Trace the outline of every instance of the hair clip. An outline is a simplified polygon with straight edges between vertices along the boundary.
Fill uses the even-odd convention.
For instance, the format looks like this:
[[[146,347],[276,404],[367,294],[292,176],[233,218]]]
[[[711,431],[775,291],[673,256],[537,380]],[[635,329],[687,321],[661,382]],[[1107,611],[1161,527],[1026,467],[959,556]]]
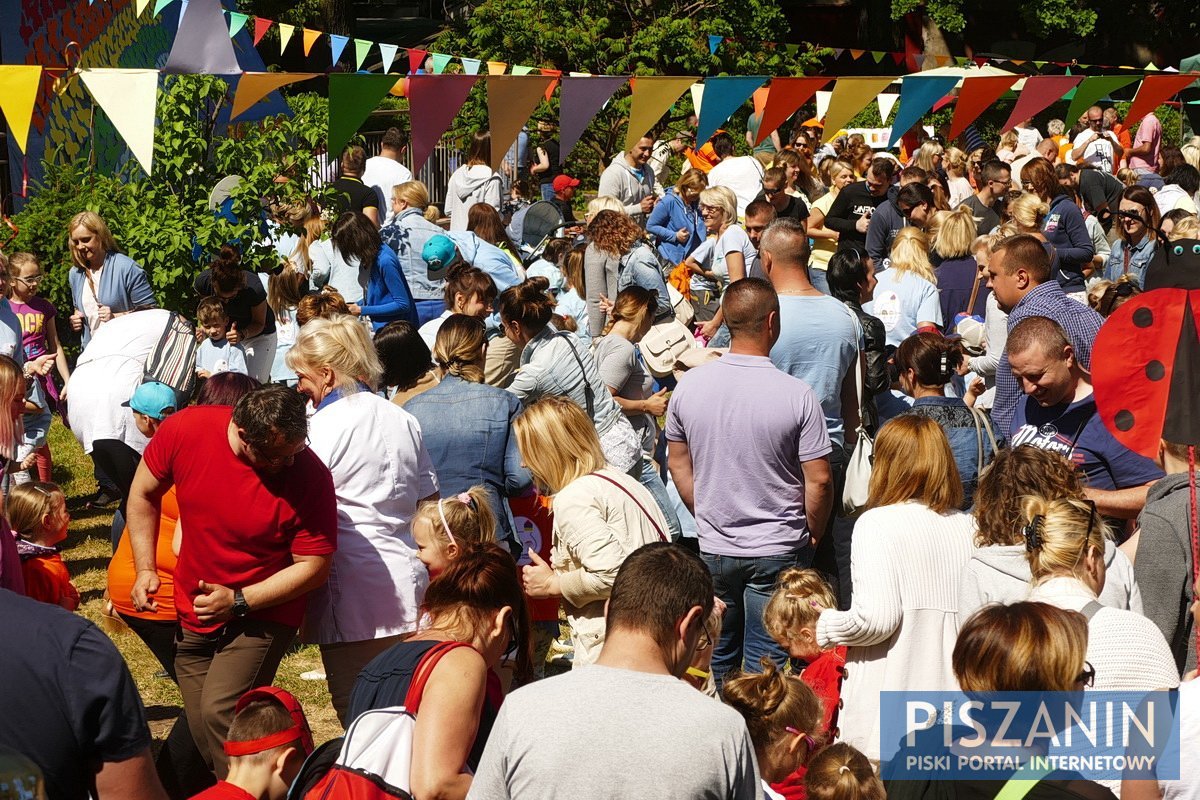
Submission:
[[[1023,533],[1025,540],[1026,549],[1031,552],[1040,549],[1044,544],[1043,539],[1039,533],[1039,529],[1044,518],[1043,515],[1034,515],[1030,522],[1023,527]]]
[[[840,766],[838,770],[839,774],[844,774],[850,772],[850,767],[844,764]]]
[[[943,350],[940,355],[939,364],[940,362],[939,374],[943,376],[947,374],[948,368],[948,351]]]
[[[474,500],[468,492],[461,492],[455,498],[473,510],[475,510],[475,505]]]

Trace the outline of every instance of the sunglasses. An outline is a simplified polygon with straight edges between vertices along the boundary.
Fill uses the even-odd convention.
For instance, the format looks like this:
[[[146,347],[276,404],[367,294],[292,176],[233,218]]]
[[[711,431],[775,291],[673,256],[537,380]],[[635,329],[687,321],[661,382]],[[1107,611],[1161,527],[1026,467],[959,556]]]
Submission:
[[[818,743],[814,738],[792,726],[786,726],[784,731],[803,738],[806,746],[806,757],[812,755],[818,748]]]
[[[696,651],[703,651],[708,649],[714,645],[714,638],[706,621],[703,628],[703,629],[697,640]]]
[[[1080,683],[1089,688],[1094,685],[1096,674],[1096,670],[1089,662],[1085,661],[1084,668],[1076,680],[1077,683]]]

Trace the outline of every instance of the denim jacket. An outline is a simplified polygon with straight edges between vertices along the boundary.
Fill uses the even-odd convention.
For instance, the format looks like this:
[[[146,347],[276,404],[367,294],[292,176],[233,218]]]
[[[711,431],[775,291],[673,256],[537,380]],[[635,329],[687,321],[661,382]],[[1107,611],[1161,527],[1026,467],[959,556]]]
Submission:
[[[591,351],[574,335],[567,333],[560,336],[552,324],[547,326],[527,343],[520,358],[520,367],[507,390],[517,396],[526,406],[545,396],[564,396],[586,411],[588,387],[592,396],[592,419],[601,437],[625,417],[601,378]]]
[[[990,441],[985,431],[977,431],[973,416],[962,399],[955,397],[922,397],[915,400],[909,413],[929,417],[938,423],[946,434],[957,466],[964,490],[964,508],[970,508],[979,477],[979,437],[982,433],[983,465],[988,464],[994,455]]]
[[[428,274],[428,267],[421,254],[427,241],[434,236],[446,233],[443,229],[425,219],[421,210],[408,207],[380,230],[381,240],[397,253],[402,271],[415,300],[443,300],[445,280],[431,279]]]
[[[630,252],[621,257],[617,283],[618,292],[632,284],[656,293],[657,299],[655,322],[662,322],[673,317],[674,312],[662,269],[651,247],[642,241],[634,244]]]
[[[418,420],[426,449],[437,473],[441,495],[445,497],[467,491],[472,485],[483,485],[487,491],[497,520],[499,538],[514,538],[513,523],[508,506],[503,498],[523,494],[532,484],[531,474],[522,466],[511,424],[521,411],[521,402],[510,392],[483,384],[474,383],[447,374],[436,386],[410,399],[403,407]]]
[[[1104,276],[1107,280],[1115,281],[1127,272],[1136,279],[1139,286],[1142,284],[1144,273],[1156,251],[1156,240],[1146,234],[1139,243],[1131,246],[1123,239],[1119,238],[1112,244],[1112,248],[1104,269]],[[1129,265],[1126,271],[1124,261],[1126,252],[1129,252]]]

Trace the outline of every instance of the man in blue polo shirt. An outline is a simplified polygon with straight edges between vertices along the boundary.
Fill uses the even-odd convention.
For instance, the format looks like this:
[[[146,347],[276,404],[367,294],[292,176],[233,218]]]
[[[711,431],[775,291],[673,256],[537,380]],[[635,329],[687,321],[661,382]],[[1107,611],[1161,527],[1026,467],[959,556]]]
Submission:
[[[1075,355],[1075,349],[1063,328],[1047,317],[1028,317],[1009,332],[1007,350],[1012,373],[1026,396],[1017,406],[1010,430],[1010,446],[1028,445],[1059,453],[1074,464],[1084,477],[1086,493],[1104,516],[1127,519],[1135,518],[1145,505],[1148,485],[1163,477],[1163,472],[1150,460],[1125,448],[1109,432],[1097,412],[1090,377]]]

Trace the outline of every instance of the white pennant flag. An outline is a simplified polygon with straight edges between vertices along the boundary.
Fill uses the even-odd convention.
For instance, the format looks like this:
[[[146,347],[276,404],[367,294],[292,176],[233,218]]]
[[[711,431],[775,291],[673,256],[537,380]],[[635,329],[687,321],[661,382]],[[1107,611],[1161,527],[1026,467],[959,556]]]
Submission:
[[[832,93],[831,91],[816,91],[816,118],[823,121],[829,106]]]
[[[379,43],[379,46],[383,62],[383,73],[389,72],[398,50],[398,46],[393,44]]]
[[[95,101],[104,111],[146,173],[151,175],[155,130],[156,105],[159,75],[158,70],[116,69],[99,68],[80,70],[80,77]]]
[[[704,89],[704,84],[700,82],[695,82],[690,88],[691,98],[693,102],[694,112],[698,119],[701,112]],[[697,143],[698,146],[704,143]]]
[[[890,114],[899,98],[899,93],[882,93],[876,98],[882,124],[886,126]]]

